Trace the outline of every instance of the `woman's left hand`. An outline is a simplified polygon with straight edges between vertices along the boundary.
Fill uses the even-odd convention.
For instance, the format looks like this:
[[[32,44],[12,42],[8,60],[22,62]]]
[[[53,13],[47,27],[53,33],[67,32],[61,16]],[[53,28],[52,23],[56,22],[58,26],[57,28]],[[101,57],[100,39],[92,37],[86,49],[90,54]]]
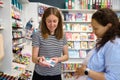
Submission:
[[[52,60],[57,64],[59,62],[59,58],[58,57],[54,57],[50,59]]]
[[[77,68],[75,72],[75,77],[77,78],[84,75],[84,72],[86,68],[86,65],[81,65],[81,67]]]

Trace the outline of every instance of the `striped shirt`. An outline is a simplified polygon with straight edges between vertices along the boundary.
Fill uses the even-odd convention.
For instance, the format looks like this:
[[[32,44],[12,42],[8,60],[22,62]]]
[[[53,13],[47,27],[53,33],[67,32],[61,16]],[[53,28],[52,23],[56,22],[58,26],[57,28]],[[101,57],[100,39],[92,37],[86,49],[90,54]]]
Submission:
[[[105,74],[105,80],[120,80],[120,38],[116,37],[116,38],[113,42],[109,41],[98,51],[97,52],[94,48],[93,54],[88,62],[88,66],[87,64],[88,68],[91,68],[89,69],[93,70],[97,72],[104,72]],[[89,80],[93,80],[90,78],[86,79]]]
[[[61,57],[61,56],[63,52],[63,46],[66,45],[67,45],[67,41],[64,34],[64,37],[60,40],[58,40],[54,37],[56,36],[50,35],[47,39],[43,39],[42,35],[41,34],[39,30],[38,33],[37,31],[34,35],[33,33],[32,42],[32,46],[36,46],[39,47],[39,52],[38,56],[43,56],[47,58],[57,57]],[[35,70],[38,74],[46,76],[49,75],[53,76],[51,75],[60,75],[61,73],[61,63],[59,63],[54,66],[56,67],[47,68],[49,67],[43,67],[37,64],[35,64]]]

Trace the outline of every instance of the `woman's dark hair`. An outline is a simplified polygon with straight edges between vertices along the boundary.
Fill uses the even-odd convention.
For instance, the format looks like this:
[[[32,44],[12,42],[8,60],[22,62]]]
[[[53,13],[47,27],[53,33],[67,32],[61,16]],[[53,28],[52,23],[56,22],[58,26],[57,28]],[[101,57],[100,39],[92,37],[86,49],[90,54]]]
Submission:
[[[46,25],[46,18],[52,14],[54,15],[59,19],[57,28],[56,29],[54,34],[57,39],[59,40],[63,38],[63,21],[62,16],[60,12],[57,8],[53,7],[48,7],[44,12],[44,14],[43,14],[40,26],[41,31],[42,35],[42,36],[44,39],[48,38],[49,34],[50,36],[50,31],[48,29]]]
[[[110,40],[111,41],[113,41],[114,40],[116,36],[120,37],[120,25],[119,20],[116,13],[112,10],[108,8],[103,8],[98,10],[92,15],[92,19],[94,19],[100,24],[103,26],[105,26],[109,23],[113,24],[112,25],[106,32],[103,36],[102,39],[97,42],[96,47],[97,45],[97,50],[98,50],[103,46],[104,46],[105,43]]]

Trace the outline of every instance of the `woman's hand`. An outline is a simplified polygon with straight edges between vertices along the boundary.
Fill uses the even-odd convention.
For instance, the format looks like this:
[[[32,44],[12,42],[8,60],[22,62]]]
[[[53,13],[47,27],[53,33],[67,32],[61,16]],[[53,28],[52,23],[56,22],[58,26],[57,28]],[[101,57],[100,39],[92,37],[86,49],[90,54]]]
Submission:
[[[41,66],[46,67],[50,67],[49,63],[47,63],[45,57],[43,56],[41,57],[39,57],[38,60],[38,64]]]
[[[59,62],[59,58],[58,57],[54,57],[50,59],[52,60],[57,64]]]
[[[75,72],[75,77],[77,78],[84,75],[84,72],[86,68],[86,65],[81,65],[81,67],[77,68]]]

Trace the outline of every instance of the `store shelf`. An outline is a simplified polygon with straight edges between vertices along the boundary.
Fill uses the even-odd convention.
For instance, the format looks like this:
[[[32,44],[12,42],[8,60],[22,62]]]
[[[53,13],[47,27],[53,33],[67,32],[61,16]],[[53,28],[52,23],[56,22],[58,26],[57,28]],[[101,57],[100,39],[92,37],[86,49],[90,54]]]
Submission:
[[[64,23],[92,23],[89,21],[83,21],[85,22],[81,21],[64,21]]]
[[[69,31],[64,31],[67,32],[78,33],[93,33],[90,31],[75,31],[67,30]]]
[[[64,32],[65,32],[68,43],[69,60],[62,63],[63,67],[63,79],[66,80],[64,79],[68,80],[72,80],[72,79],[74,80],[73,75],[76,69],[76,68],[80,67],[81,63],[83,62],[86,57],[88,52],[90,51],[93,46],[95,42],[95,36],[92,32],[92,28],[90,24],[91,24],[91,20],[92,14],[97,10],[91,9],[93,10],[85,9],[77,9],[79,10],[71,9],[61,9],[62,12],[64,17]],[[71,77],[67,76],[70,75]]]
[[[61,72],[75,72],[75,70],[64,70]]]
[[[64,63],[62,64],[67,63],[76,63],[80,64],[84,61],[83,60],[82,58],[72,58],[67,61],[61,63]]]
[[[67,12],[65,11],[70,12],[87,12],[91,13],[92,11],[92,13],[96,11],[96,9],[59,9],[64,12],[64,11]]]
[[[19,76],[19,73],[20,75],[23,71],[24,73],[24,70],[28,67],[25,65],[13,62],[12,65],[12,71],[11,75],[15,76]]]
[[[114,9],[115,12],[120,12],[120,9]]]

